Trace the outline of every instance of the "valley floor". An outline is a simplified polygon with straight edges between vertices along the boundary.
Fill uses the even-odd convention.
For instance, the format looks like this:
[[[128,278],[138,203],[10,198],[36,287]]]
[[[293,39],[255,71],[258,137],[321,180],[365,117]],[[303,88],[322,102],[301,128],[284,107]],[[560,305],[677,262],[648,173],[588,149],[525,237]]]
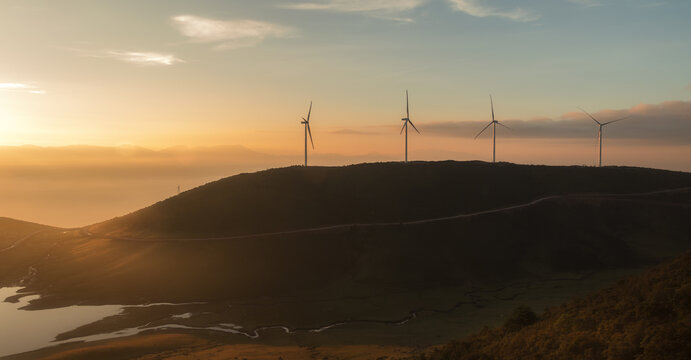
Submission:
[[[262,298],[253,303],[191,304],[177,306],[125,307],[121,314],[59,335],[58,339],[69,343],[3,358],[7,360],[51,359],[232,359],[350,359],[407,358],[427,351],[429,347],[466,336],[483,328],[501,325],[516,306],[525,303],[538,310],[560,304],[575,296],[581,296],[612,283],[625,276],[640,272],[641,268],[633,268],[577,274],[573,273],[550,279],[518,281],[489,288],[469,291],[456,288],[440,288],[418,293],[387,294],[359,300],[345,299],[298,301],[294,299],[276,299],[270,302]],[[355,322],[331,328],[320,333],[301,330],[289,335],[280,329],[261,330],[257,339],[251,339],[246,336],[210,330],[147,330],[147,328],[169,325],[206,326],[211,327],[230,322],[241,324],[248,329],[260,324],[246,323],[223,309],[234,308],[255,321],[269,314],[286,312],[309,313],[316,323],[327,324],[344,320],[334,317],[341,313],[357,312],[369,307],[371,312],[370,322]],[[81,342],[79,338],[110,332],[115,338],[97,341]],[[121,329],[139,327],[140,335],[117,337]],[[403,324],[394,323],[408,316],[415,309],[416,316]],[[200,315],[183,319],[173,316],[180,313]],[[422,304],[428,308],[403,308]],[[384,324],[389,315],[391,324]],[[79,341],[70,343],[70,338]]]

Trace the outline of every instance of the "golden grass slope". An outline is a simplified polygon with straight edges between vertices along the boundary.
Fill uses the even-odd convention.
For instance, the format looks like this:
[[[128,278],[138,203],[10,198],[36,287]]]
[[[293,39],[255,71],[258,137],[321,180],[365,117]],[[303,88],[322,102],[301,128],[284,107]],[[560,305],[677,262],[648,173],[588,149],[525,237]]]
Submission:
[[[492,330],[487,329],[461,341],[453,342],[436,350],[422,359],[434,360],[499,359],[563,359],[622,360],[645,359],[691,359],[691,251],[672,261],[661,265],[642,275],[622,280],[614,286],[584,298],[575,300],[566,305],[546,311],[537,322],[513,332],[510,326]]]

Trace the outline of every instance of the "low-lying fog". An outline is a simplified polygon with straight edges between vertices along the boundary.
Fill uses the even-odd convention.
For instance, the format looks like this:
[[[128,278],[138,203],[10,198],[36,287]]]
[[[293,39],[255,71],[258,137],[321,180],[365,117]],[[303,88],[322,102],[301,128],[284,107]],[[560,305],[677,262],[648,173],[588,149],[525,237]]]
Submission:
[[[299,143],[291,155],[265,154],[239,146],[195,147],[174,147],[161,150],[151,150],[140,147],[95,147],[91,146],[39,147],[32,146],[0,147],[0,216],[62,227],[74,227],[88,225],[128,213],[175,195],[179,186],[184,191],[215,180],[243,172],[251,172],[268,168],[301,164],[304,160]],[[499,139],[497,146],[497,160],[531,164],[572,165],[594,165],[597,160],[597,139],[548,140],[542,139]],[[603,163],[691,171],[691,145],[679,144],[672,146],[633,143],[614,139],[606,141]],[[430,136],[423,141],[424,134],[410,140],[410,160],[491,160],[491,140],[435,137]],[[316,151],[310,153],[310,165],[342,165],[354,163],[401,160],[403,148],[402,137],[391,139],[387,136],[385,141],[400,140],[401,154],[373,154],[354,156],[337,155]],[[438,150],[457,147],[457,152]]]

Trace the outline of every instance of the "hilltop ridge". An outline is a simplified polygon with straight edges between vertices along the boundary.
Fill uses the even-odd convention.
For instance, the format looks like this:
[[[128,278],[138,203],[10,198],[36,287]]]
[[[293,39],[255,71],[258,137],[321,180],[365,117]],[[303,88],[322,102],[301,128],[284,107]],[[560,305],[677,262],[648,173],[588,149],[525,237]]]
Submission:
[[[168,236],[179,237],[208,237],[253,234],[350,223],[399,222],[446,216],[513,205],[534,200],[542,196],[577,193],[613,193],[624,194],[691,186],[691,174],[679,172],[627,167],[540,166],[498,163],[444,161],[440,162],[384,163],[369,163],[337,167],[306,167],[296,166],[235,175],[196,188],[132,213],[89,227],[92,231],[104,234],[144,237]]]

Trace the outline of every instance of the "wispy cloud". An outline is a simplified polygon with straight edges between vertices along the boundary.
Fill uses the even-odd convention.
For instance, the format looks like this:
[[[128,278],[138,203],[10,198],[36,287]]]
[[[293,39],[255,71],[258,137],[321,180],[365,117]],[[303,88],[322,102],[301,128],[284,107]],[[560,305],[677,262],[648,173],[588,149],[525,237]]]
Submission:
[[[539,19],[541,15],[531,11],[525,10],[521,8],[516,8],[509,10],[502,10],[490,6],[484,5],[485,1],[473,0],[448,0],[454,10],[461,11],[471,16],[480,17],[499,17],[521,22],[526,22],[535,21]]]
[[[73,51],[82,56],[96,58],[112,59],[125,62],[136,65],[145,66],[170,66],[179,63],[184,63],[185,61],[172,54],[153,52],[147,52],[120,50],[91,50],[72,48],[68,50]]]
[[[627,116],[632,118],[612,125],[606,130],[608,138],[613,138],[633,140],[642,140],[655,143],[667,143],[691,145],[691,102],[673,101],[654,105],[640,104],[629,109],[611,110],[604,110],[592,113],[595,117],[603,121],[608,121]],[[546,118],[523,120],[501,120],[513,130],[500,129],[503,137],[518,138],[542,138],[565,139],[592,138],[597,135],[597,127],[591,119],[581,112],[575,111],[564,114],[557,119]],[[472,121],[429,123],[424,125],[425,133],[446,136],[473,138],[487,123]]]
[[[593,7],[602,6],[603,4],[598,0],[567,0],[568,2],[580,5],[587,7]]]
[[[362,13],[377,18],[402,22],[413,22],[412,18],[396,16],[395,14],[415,9],[426,3],[429,0],[323,0],[321,1],[303,2],[281,5],[282,8],[301,10],[316,10],[351,13]]]
[[[418,7],[427,1],[425,0],[326,0],[317,2],[306,2],[283,5],[282,7],[286,8],[306,10],[329,10],[343,12],[361,12],[384,11],[402,11],[411,10]]]
[[[20,83],[0,83],[0,91],[13,92],[27,93],[41,95],[46,93],[46,91],[32,84]]]
[[[209,43],[217,43],[216,48],[221,49],[230,49],[255,46],[268,38],[282,38],[292,36],[295,32],[294,28],[266,22],[251,20],[217,20],[191,15],[180,15],[172,18],[174,26],[185,36],[196,42]]]
[[[147,52],[141,52],[121,51],[111,50],[105,52],[104,57],[108,57],[133,64],[151,66],[169,66],[178,63],[184,62],[184,61],[171,54],[166,54]]]

